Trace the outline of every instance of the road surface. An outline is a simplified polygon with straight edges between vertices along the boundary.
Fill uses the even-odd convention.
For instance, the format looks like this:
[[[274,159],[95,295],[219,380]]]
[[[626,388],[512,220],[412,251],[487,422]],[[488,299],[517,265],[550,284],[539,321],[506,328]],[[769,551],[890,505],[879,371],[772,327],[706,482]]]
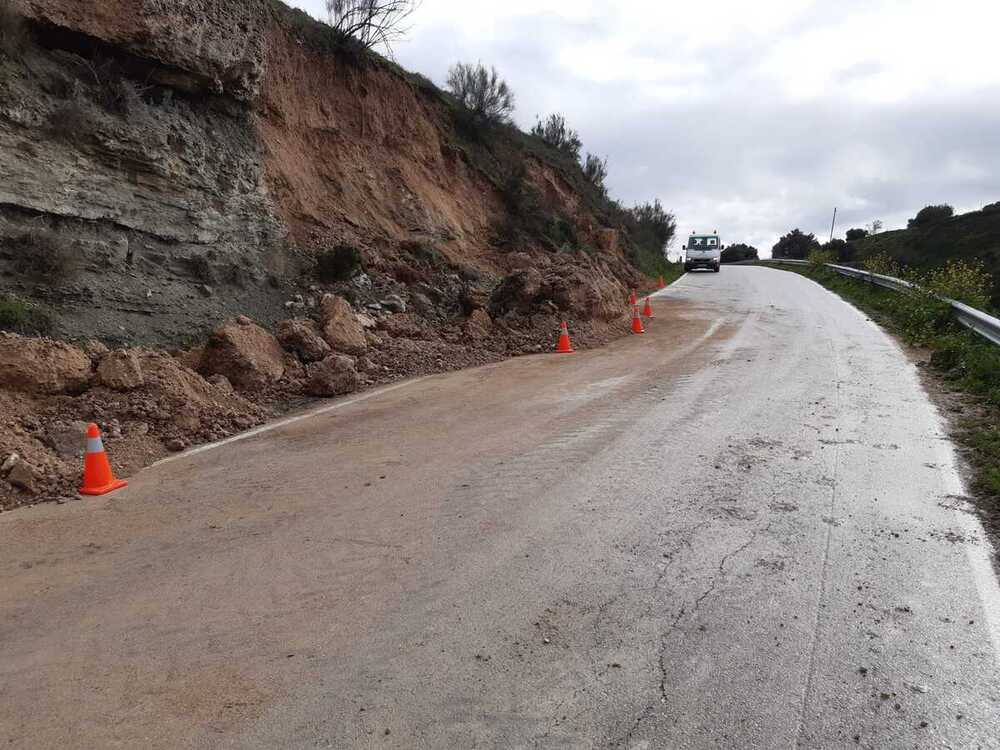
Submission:
[[[150,468],[110,498],[0,515],[0,745],[13,748],[793,748],[1000,748],[1000,600],[984,533],[966,507],[952,449],[915,371],[897,345],[862,315],[802,276],[771,269],[742,267],[687,276],[657,298],[650,332],[591,352],[523,358],[480,369],[421,379],[335,404],[322,412]]]

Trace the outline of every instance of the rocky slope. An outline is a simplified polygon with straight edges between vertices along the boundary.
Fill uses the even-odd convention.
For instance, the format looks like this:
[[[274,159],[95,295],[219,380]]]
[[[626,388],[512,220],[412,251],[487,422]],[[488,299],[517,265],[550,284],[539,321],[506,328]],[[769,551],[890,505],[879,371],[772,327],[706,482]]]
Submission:
[[[411,374],[474,364],[550,347],[560,318],[571,320],[577,344],[597,343],[621,332],[625,290],[644,281],[627,260],[627,241],[569,165],[516,132],[469,133],[453,103],[430,84],[376,57],[346,54],[326,28],[272,0],[0,0],[0,328],[52,336],[75,345],[7,336],[0,347],[0,414],[14,428],[0,438],[0,461],[14,452],[33,474],[31,482],[0,482],[0,506],[71,494],[78,449],[69,449],[83,421],[98,420],[127,471],[182,445],[233,433],[309,396],[328,396]],[[52,361],[71,363],[68,380],[49,371]]]

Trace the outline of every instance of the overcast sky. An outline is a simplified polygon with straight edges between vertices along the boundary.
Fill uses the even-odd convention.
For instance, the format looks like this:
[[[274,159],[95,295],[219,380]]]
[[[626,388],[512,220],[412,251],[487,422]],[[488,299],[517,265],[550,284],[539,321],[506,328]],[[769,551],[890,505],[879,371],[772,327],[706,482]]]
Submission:
[[[580,131],[585,149],[609,158],[609,192],[627,205],[658,197],[678,218],[679,234],[718,229],[726,243],[748,241],[768,254],[777,237],[794,227],[828,238],[833,207],[839,207],[838,233],[881,217],[886,229],[899,228],[925,204],[947,202],[964,212],[1000,198],[1000,5],[992,0],[757,0],[702,0],[684,3],[644,0],[610,2],[542,0],[425,0],[412,18],[409,39],[394,46],[397,61],[443,85],[449,66],[458,60],[494,64],[517,94],[517,123],[526,130],[539,117],[558,110]],[[324,0],[293,0],[293,4],[322,17]]]

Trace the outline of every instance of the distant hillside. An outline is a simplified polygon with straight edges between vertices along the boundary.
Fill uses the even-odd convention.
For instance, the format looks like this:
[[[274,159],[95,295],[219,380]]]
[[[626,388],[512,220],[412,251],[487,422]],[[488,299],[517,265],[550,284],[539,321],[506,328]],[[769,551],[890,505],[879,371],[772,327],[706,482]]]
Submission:
[[[952,258],[968,260],[981,260],[994,277],[993,305],[1000,308],[1000,210],[968,212],[935,225],[880,233],[855,242],[859,260],[881,253],[887,253],[904,265],[929,268],[939,265]]]

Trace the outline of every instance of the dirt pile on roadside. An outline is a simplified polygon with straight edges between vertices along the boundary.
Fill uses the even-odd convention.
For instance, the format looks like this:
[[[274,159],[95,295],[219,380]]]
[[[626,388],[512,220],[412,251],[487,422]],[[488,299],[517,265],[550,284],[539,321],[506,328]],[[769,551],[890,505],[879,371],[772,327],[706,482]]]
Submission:
[[[433,326],[423,316],[390,310],[380,303],[370,303],[363,313],[340,296],[328,294],[315,304],[313,316],[281,321],[276,336],[244,316],[221,324],[203,345],[171,354],[142,347],[112,351],[95,341],[83,348],[47,339],[0,334],[0,492],[0,509],[74,498],[79,484],[87,422],[99,424],[115,470],[124,477],[172,452],[235,434],[316,398],[333,397],[404,378],[496,362],[508,357],[551,351],[564,315],[555,301],[546,296],[543,284],[515,308],[494,317],[487,311],[491,294],[465,294],[470,311]],[[621,314],[614,320],[584,319],[572,330],[577,347],[595,346],[624,334],[628,327]],[[400,298],[401,305],[389,304],[396,309],[408,309],[408,303]]]

